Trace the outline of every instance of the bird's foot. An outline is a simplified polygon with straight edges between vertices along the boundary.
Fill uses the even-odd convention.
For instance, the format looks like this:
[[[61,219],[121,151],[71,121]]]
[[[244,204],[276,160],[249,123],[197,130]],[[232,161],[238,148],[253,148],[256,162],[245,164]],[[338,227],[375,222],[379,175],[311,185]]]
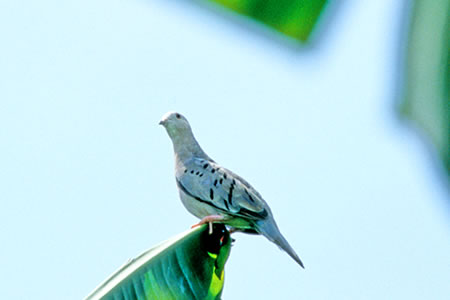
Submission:
[[[209,215],[200,220],[200,222],[190,227],[193,228],[194,228],[202,225],[208,223],[209,225],[209,234],[212,234],[213,232],[213,228],[212,224],[215,222],[220,222],[225,220],[225,217],[224,217],[220,215]]]

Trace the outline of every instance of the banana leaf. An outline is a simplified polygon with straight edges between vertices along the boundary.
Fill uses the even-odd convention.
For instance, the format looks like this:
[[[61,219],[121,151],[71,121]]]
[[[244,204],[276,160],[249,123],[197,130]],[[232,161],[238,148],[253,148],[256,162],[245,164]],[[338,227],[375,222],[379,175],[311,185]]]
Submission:
[[[327,1],[325,0],[238,0],[209,0],[219,4],[237,13],[251,18],[259,22],[269,26],[286,35],[303,42],[307,41],[323,10]]]
[[[404,98],[400,108],[402,115],[411,120],[417,129],[434,147],[441,160],[447,175],[448,180],[450,173],[450,103],[449,99],[450,69],[450,36],[449,32],[450,16],[450,0],[439,0],[427,1],[415,0],[413,6],[406,55],[406,74]]]
[[[175,299],[179,300],[188,299],[221,299],[224,282],[224,267],[229,255],[231,246],[231,237],[223,224],[214,224],[211,235],[207,225],[193,229],[174,237],[146,251],[137,257],[129,261],[96,288],[91,294],[87,296],[86,300],[103,299],[159,299],[164,300]]]

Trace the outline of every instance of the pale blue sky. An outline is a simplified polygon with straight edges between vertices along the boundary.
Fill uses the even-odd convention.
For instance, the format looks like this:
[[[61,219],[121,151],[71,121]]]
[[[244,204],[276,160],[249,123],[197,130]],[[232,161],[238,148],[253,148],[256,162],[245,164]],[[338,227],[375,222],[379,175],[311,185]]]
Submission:
[[[202,147],[216,161],[246,178],[258,189],[270,205],[282,231],[305,263],[306,270],[302,270],[285,254],[262,237],[238,234],[226,270],[225,299],[447,299],[450,292],[450,217],[448,199],[424,144],[397,120],[393,109],[398,60],[398,46],[402,1],[347,1],[338,7],[315,50],[295,51],[206,10],[182,1],[3,1],[0,5],[0,235],[0,279],[3,299],[81,299],[129,258],[155,244],[188,228],[197,221],[179,202],[173,175],[172,147],[164,129],[156,124],[167,110],[178,110],[187,116]]]

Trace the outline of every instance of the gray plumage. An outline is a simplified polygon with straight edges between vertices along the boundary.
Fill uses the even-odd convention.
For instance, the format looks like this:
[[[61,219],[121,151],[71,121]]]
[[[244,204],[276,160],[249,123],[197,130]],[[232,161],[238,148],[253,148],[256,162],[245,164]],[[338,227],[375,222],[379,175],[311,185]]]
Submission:
[[[189,212],[201,219],[213,215],[224,217],[221,222],[238,231],[261,234],[285,251],[303,268],[303,263],[289,244],[279,231],[269,207],[260,194],[244,179],[227,169],[220,166],[203,151],[193,135],[191,128],[186,118],[180,114],[175,112],[166,113],[160,122],[165,128],[173,143],[175,158],[175,171],[176,181],[182,202]]]

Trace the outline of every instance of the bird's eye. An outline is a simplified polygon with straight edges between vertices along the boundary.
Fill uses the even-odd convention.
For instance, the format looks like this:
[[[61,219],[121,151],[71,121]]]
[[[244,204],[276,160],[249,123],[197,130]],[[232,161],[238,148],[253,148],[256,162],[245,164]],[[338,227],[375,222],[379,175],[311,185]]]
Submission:
[[[179,117],[181,117],[179,113],[176,113],[176,118],[179,119],[181,118]]]

